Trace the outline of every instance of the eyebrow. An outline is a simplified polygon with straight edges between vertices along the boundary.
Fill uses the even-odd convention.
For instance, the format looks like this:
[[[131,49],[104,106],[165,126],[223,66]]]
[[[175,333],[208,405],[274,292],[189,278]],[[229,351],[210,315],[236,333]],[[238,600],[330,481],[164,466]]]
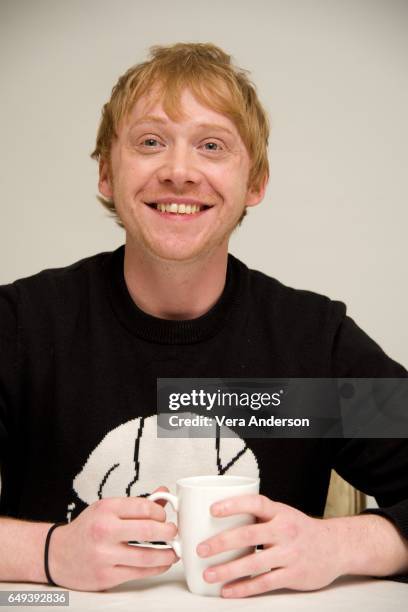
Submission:
[[[131,128],[135,127],[141,124],[150,123],[155,123],[163,125],[167,124],[167,120],[159,116],[151,115],[146,115],[136,120],[132,125]],[[203,122],[195,125],[194,127],[200,129],[204,128],[209,129],[221,131],[225,132],[232,136],[234,136],[233,132],[226,127],[215,123],[207,123]]]

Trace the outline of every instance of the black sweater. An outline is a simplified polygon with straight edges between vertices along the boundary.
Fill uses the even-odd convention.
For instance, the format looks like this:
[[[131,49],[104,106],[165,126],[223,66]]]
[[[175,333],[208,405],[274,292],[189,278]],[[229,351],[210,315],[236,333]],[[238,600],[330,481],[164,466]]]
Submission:
[[[2,484],[0,514],[29,520],[60,521],[73,519],[84,507],[102,496],[145,495],[163,483],[173,490],[175,479],[190,474],[226,472],[260,476],[262,494],[314,516],[323,516],[331,468],[357,488],[376,498],[381,509],[376,511],[394,522],[404,537],[408,538],[408,441],[403,439],[232,439],[221,443],[221,456],[216,457],[214,439],[158,440],[156,436],[156,378],[185,378],[368,377],[407,377],[406,370],[388,357],[346,314],[345,304],[311,292],[289,288],[258,271],[251,270],[229,254],[226,286],[221,297],[209,313],[190,321],[160,320],[139,310],[128,293],[123,275],[123,246],[112,253],[102,253],[65,268],[48,270],[0,288],[0,455]]]

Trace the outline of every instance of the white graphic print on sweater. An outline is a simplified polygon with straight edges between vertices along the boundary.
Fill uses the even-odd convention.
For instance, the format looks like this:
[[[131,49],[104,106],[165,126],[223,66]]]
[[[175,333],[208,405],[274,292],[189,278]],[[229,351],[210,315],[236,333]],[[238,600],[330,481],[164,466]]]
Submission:
[[[259,471],[256,457],[241,438],[226,428],[213,428],[214,435],[210,438],[157,438],[157,415],[146,417],[141,417],[128,421],[109,432],[95,448],[73,482],[73,489],[81,500],[89,505],[101,498],[124,496],[145,496],[161,485],[167,486],[174,494],[176,490],[175,483],[179,478],[194,475],[226,474],[259,477]],[[75,504],[69,504],[67,518],[69,522]],[[169,511],[167,507],[168,520],[171,520]]]

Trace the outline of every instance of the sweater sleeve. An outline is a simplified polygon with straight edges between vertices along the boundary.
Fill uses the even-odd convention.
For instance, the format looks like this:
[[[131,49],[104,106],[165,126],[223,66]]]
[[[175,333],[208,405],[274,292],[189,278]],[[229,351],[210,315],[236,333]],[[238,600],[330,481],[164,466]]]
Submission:
[[[15,414],[14,409],[17,403],[18,387],[17,376],[18,378],[18,354],[17,337],[18,333],[17,318],[17,299],[16,290],[13,285],[0,286],[0,465],[8,442],[9,434]]]
[[[333,457],[333,467],[339,475],[362,492],[374,497],[379,505],[378,509],[366,509],[363,514],[371,513],[383,516],[393,523],[403,538],[408,539],[408,438],[379,439],[354,439],[332,440],[334,452]],[[408,378],[408,373],[405,368],[387,356],[382,349],[346,315],[339,328],[334,346],[333,363],[334,376],[341,378],[353,377],[358,378]],[[389,576],[389,579],[408,582],[408,575]]]

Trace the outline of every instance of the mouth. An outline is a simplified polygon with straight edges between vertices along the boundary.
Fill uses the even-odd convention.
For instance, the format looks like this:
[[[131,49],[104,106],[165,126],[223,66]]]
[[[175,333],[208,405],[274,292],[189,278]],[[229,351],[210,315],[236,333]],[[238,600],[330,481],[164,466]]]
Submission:
[[[182,203],[180,204],[172,202],[170,203],[150,203],[146,202],[147,206],[152,209],[157,211],[159,214],[169,216],[167,215],[176,216],[196,216],[208,210],[213,207],[211,205],[201,204],[186,204]]]

